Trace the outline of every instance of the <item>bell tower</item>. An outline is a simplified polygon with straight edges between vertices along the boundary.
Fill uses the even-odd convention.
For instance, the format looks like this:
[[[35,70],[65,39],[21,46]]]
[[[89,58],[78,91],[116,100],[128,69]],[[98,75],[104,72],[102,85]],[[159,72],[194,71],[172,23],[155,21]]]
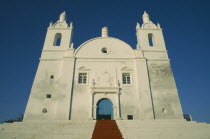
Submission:
[[[162,30],[159,24],[156,25],[151,21],[148,13],[144,12],[143,16],[142,17],[143,23],[141,27],[139,23],[138,22],[136,27],[137,43],[137,47],[136,51],[140,51],[142,55],[142,59],[144,59],[146,64],[149,83],[153,110],[155,119],[183,119],[183,115],[178,93],[175,82],[167,52]],[[139,67],[139,71],[143,69],[143,67]]]
[[[137,23],[136,30],[138,45],[137,43],[137,48],[141,48],[143,50],[151,50],[166,51],[165,43],[164,40],[162,32],[162,29],[160,28],[160,24],[155,25],[150,19],[149,15],[145,11],[142,17],[143,21],[143,23],[141,27],[139,23]]]
[[[48,28],[40,60],[35,78],[33,84],[28,102],[24,116],[24,120],[66,120],[70,119],[71,100],[72,84],[73,80],[74,62],[74,54],[73,56],[74,50],[72,41],[73,31],[73,25],[72,21],[69,26],[66,21],[66,12],[62,12],[60,16],[58,21],[54,24],[51,22]]]
[[[43,50],[64,50],[68,49],[72,42],[73,30],[73,24],[71,21],[70,26],[69,26],[66,21],[66,16],[67,16],[65,12],[63,12],[60,16],[58,21],[54,24],[51,22],[48,28],[48,30],[46,36]]]

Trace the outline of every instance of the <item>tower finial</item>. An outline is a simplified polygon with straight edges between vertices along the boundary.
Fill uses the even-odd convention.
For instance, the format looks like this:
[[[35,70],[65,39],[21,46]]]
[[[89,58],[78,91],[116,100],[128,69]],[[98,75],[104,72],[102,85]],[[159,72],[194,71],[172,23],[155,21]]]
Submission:
[[[59,19],[59,22],[63,22],[66,21],[66,14],[64,10],[63,14],[62,12]]]
[[[107,27],[103,27],[102,30],[102,37],[108,37],[108,28]]]
[[[74,43],[71,43],[70,46],[71,49],[74,49]]]
[[[160,25],[161,24],[157,23],[157,28],[160,29],[161,29]]]
[[[136,29],[140,29],[141,28],[139,23],[137,21]]]
[[[144,11],[144,13],[142,17],[143,21],[143,23],[149,23],[150,21],[149,15],[148,15],[146,11]]]
[[[52,27],[53,25],[52,20],[49,25],[49,27]]]
[[[70,28],[73,28],[73,22],[70,23]]]

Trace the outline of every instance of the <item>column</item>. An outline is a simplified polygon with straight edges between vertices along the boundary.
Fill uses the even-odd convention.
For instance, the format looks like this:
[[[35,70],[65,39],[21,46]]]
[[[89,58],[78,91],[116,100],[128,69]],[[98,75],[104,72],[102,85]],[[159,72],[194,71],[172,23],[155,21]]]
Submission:
[[[120,109],[120,95],[121,94],[117,93],[117,110],[116,108],[117,112],[117,118],[115,119],[120,120],[121,120]]]
[[[118,116],[117,111],[117,106],[113,106],[113,115],[114,113],[113,117],[114,115],[114,120],[117,120],[117,114]]]
[[[93,119],[97,119],[96,114],[97,110],[97,106],[93,106]]]
[[[94,97],[94,93],[92,89],[91,88],[90,97],[91,97],[90,100],[90,105],[89,118],[87,119],[91,120],[95,119],[93,117],[93,107],[94,103],[93,105]]]

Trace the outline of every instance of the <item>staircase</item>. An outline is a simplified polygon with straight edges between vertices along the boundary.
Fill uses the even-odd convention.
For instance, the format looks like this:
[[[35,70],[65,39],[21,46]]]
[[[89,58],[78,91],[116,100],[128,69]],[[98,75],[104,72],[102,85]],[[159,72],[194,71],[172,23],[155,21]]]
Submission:
[[[70,121],[72,120],[64,121],[26,121],[22,122],[8,123],[0,124],[0,139],[91,139],[89,138],[96,139],[156,139],[210,139],[210,124],[202,123],[198,123],[193,121],[189,122],[182,120],[169,120],[163,120],[118,120],[117,121],[111,120],[101,120],[97,121],[93,120],[87,121]]]
[[[210,124],[202,123],[198,123],[193,121],[189,122],[187,122],[183,120],[150,120],[146,121],[134,120],[120,120],[116,121],[119,128],[122,134],[125,139],[210,139]]]
[[[8,123],[0,124],[0,139],[89,139],[93,136],[92,135],[95,125],[95,120],[89,121],[72,121],[68,120],[70,121],[38,121],[22,122]]]
[[[115,121],[116,120],[98,120],[96,123],[92,136],[92,139],[123,139],[122,135]]]

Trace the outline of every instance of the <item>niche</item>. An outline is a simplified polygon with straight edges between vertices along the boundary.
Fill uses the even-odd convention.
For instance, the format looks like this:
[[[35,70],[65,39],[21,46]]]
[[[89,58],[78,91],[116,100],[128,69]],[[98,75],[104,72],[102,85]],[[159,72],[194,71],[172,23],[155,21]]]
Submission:
[[[54,75],[52,75],[51,74],[50,79],[54,79]]]
[[[167,109],[166,108],[162,108],[162,113],[166,114],[167,113]]]
[[[149,46],[152,47],[154,46],[154,42],[153,39],[154,41],[153,35],[154,34],[150,33],[148,35]]]
[[[55,36],[53,46],[60,46],[61,44],[61,40],[62,36],[61,33],[57,33]]]
[[[47,113],[47,109],[45,107],[42,111],[42,113]]]
[[[46,97],[47,98],[51,98],[51,94],[47,94]]]

